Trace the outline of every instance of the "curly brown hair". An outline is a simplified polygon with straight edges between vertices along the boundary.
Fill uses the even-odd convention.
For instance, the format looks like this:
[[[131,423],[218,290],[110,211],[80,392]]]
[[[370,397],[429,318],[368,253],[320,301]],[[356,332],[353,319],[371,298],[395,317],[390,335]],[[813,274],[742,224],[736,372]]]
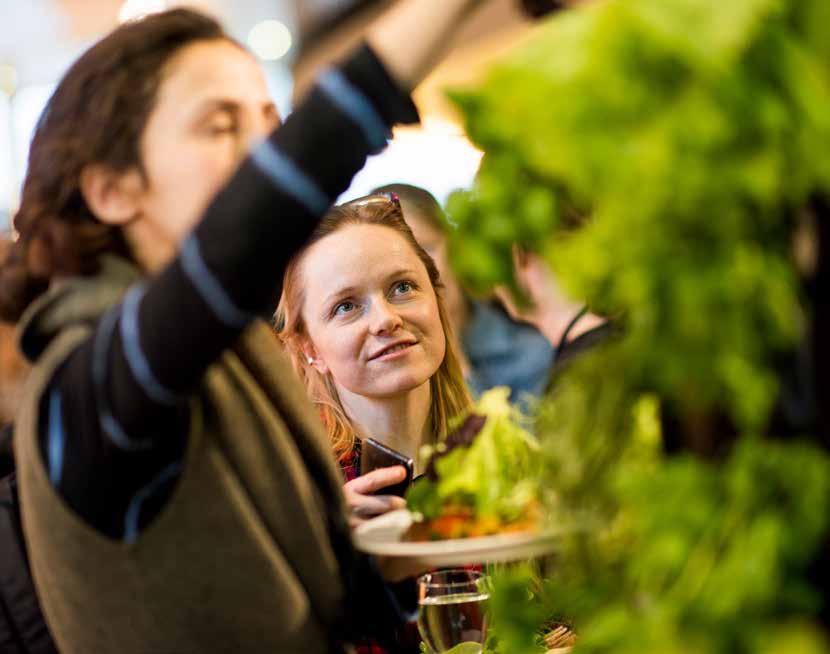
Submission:
[[[98,221],[84,200],[80,187],[81,172],[90,164],[104,165],[116,173],[136,169],[143,173],[140,151],[141,137],[153,108],[168,62],[185,46],[198,41],[221,39],[231,40],[215,20],[192,10],[175,9],[123,24],[89,49],[75,62],[61,80],[38,121],[30,149],[28,169],[22,189],[21,205],[14,218],[17,240],[0,265],[0,320],[16,321],[31,301],[46,289],[53,277],[95,274],[101,253],[112,252],[130,257],[120,228],[106,225]]]

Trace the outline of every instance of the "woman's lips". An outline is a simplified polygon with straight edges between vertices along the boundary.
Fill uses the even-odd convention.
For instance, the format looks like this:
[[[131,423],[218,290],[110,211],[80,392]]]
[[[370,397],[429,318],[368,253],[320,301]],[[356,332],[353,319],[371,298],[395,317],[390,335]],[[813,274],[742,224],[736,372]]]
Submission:
[[[370,360],[373,361],[387,361],[396,359],[405,356],[411,348],[413,346],[418,342],[408,342],[396,344],[393,346],[383,349],[380,353],[373,356]]]

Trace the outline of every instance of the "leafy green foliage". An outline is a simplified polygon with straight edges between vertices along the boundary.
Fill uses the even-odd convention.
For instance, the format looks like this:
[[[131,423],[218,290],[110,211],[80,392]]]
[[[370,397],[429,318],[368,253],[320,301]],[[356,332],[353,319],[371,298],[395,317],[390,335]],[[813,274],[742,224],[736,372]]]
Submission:
[[[471,643],[462,643],[441,654],[481,654],[482,651],[481,646],[476,643]],[[421,643],[421,651],[425,654],[432,654],[431,650],[423,643]]]
[[[494,576],[488,604],[488,618],[489,622],[487,648],[494,652],[516,652],[535,651],[539,649],[537,634],[539,627],[547,617],[545,605],[534,592],[534,572],[527,564],[507,568],[509,574],[498,574]],[[517,612],[517,606],[523,609]]]
[[[808,320],[791,251],[792,233],[810,196],[830,191],[830,3],[821,0],[608,0],[562,14],[541,27],[536,38],[494,69],[478,88],[453,93],[470,136],[486,153],[474,190],[452,196],[446,209],[457,227],[451,241],[451,259],[470,288],[483,291],[501,282],[512,286],[512,245],[516,243],[545,255],[566,290],[623,324],[623,336],[579,358],[538,409],[539,464],[543,472],[542,497],[554,520],[577,520],[589,528],[564,539],[554,567],[529,603],[516,595],[527,586],[526,572],[507,570],[496,579],[494,631],[505,636],[496,649],[513,654],[540,650],[527,631],[542,613],[572,619],[581,637],[576,651],[657,653],[786,651],[804,654],[830,651],[830,643],[813,622],[821,601],[806,569],[830,528],[830,464],[826,453],[803,444],[762,441],[778,389],[774,358],[794,347]],[[713,414],[727,416],[740,438],[730,456],[720,463],[661,456],[660,412],[669,410],[682,422]]]
[[[586,299],[597,310],[623,314],[630,329],[615,355],[615,366],[641,365],[652,387],[694,411],[721,405],[744,429],[762,428],[777,390],[770,367],[770,353],[792,344],[801,324],[797,281],[790,262],[789,216],[814,190],[830,190],[830,76],[826,28],[813,23],[827,14],[823,0],[784,2],[780,0],[610,0],[568,13],[544,26],[535,41],[494,69],[480,89],[452,94],[464,115],[469,135],[486,153],[475,190],[451,197],[447,211],[458,226],[451,244],[456,269],[471,287],[482,291],[501,281],[512,285],[511,248],[514,241],[545,254],[571,295]]]
[[[827,530],[830,505],[830,464],[823,454],[805,445],[787,445],[744,438],[723,467],[688,457],[669,460],[654,468],[651,475],[632,474],[625,465],[612,474],[618,508],[603,537],[564,544],[562,560],[545,582],[549,611],[569,615],[583,633],[578,650],[588,652],[663,651],[759,652],[758,634],[783,629],[800,633],[803,642],[826,648],[828,644],[803,621],[817,610],[819,598],[808,582],[806,568]],[[807,647],[790,651],[812,651]]]

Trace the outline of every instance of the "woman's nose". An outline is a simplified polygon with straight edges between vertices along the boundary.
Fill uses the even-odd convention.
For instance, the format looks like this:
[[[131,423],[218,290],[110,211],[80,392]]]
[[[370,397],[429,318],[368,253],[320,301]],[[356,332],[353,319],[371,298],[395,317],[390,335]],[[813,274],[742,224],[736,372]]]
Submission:
[[[382,301],[373,303],[371,314],[371,329],[372,333],[377,334],[391,333],[402,326],[403,322],[395,308],[385,301]]]

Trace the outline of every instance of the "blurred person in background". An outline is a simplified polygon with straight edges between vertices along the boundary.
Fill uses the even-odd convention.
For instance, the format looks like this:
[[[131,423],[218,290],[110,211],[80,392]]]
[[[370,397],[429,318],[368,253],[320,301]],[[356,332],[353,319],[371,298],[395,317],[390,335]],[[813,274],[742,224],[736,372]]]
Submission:
[[[13,467],[11,440],[12,424],[15,412],[21,398],[23,384],[28,366],[18,352],[14,340],[14,326],[0,322],[0,478],[12,471]]]
[[[0,478],[4,477],[13,470],[13,458],[11,440],[14,416],[21,399],[23,386],[28,369],[28,365],[19,352],[15,342],[14,326],[8,323],[0,322]],[[3,234],[0,238],[0,262],[4,261],[9,252],[11,245],[11,240]]]
[[[376,188],[374,193],[393,194],[399,198],[405,219],[418,241],[436,263],[445,292],[446,306],[460,345],[462,371],[475,395],[495,386],[503,385],[511,388],[513,401],[521,400],[523,396],[539,396],[546,390],[559,349],[564,351],[567,344],[605,323],[602,319],[582,310],[581,305],[570,300],[561,292],[549,267],[537,254],[517,253],[515,267],[518,282],[526,291],[531,302],[528,307],[519,307],[504,289],[497,290],[497,300],[489,301],[473,298],[465,292],[450,266],[447,247],[447,230],[452,228],[438,201],[425,189],[407,184],[395,183]]]
[[[14,326],[9,324],[0,322],[0,423],[6,425],[12,422],[16,409],[19,405],[22,395],[23,386],[29,367],[24,358],[20,355],[15,342]]]
[[[41,610],[30,572],[22,530],[12,447],[13,423],[16,410],[21,400],[28,366],[17,350],[13,325],[0,322],[0,651],[4,654],[55,654],[56,650]],[[0,235],[0,263],[7,256],[11,243],[10,239]]]
[[[567,367],[569,362],[580,353],[597,345],[614,334],[619,328],[613,321],[590,311],[588,306],[572,301],[562,292],[550,267],[540,255],[515,247],[514,252],[514,269],[517,281],[529,300],[528,306],[521,306],[506,287],[497,287],[493,292],[506,311],[514,321],[536,326],[549,342],[555,345],[553,362],[548,371],[545,389],[549,389]]]
[[[21,401],[24,382],[29,368],[28,364],[18,351],[15,341],[14,325],[0,322],[0,424],[5,427],[13,422],[15,412]]]
[[[426,74],[458,22],[480,3],[470,0],[405,0],[375,21],[364,44],[345,63],[324,73],[316,87],[282,126],[257,62],[210,18],[181,8],[124,24],[80,56],[62,79],[37,124],[15,225],[20,236],[0,269],[0,318],[19,322],[21,350],[35,364],[15,424],[15,453],[25,536],[41,604],[60,650],[66,654],[271,651],[307,653],[341,651],[352,635],[353,620],[386,634],[402,618],[377,569],[393,577],[404,575],[353,551],[339,477],[319,422],[267,325],[256,317],[272,313],[285,266],[370,154],[384,148],[393,124],[418,121],[408,92]]]

